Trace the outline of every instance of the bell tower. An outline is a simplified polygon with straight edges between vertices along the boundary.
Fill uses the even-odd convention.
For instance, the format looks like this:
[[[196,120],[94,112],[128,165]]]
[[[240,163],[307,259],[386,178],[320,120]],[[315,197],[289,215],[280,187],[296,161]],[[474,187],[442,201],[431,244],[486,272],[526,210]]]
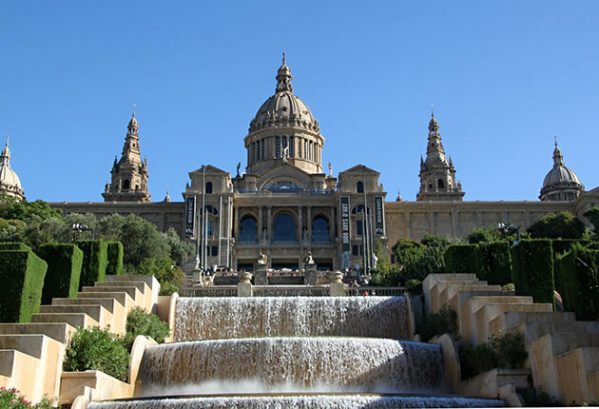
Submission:
[[[115,159],[111,171],[111,182],[106,184],[103,196],[105,201],[130,202],[150,202],[151,198],[147,184],[148,182],[147,159],[141,160],[138,129],[139,131],[139,126],[134,111],[128,125],[128,129],[120,160]]]

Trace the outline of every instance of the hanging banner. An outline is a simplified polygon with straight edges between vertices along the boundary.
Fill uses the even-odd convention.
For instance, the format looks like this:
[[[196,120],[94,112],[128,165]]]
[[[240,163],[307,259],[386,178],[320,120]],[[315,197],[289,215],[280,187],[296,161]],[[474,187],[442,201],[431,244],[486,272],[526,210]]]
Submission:
[[[191,196],[186,198],[185,205],[185,237],[191,237],[194,235],[195,227],[195,196]]]
[[[380,236],[385,236],[384,221],[384,204],[382,196],[375,196],[374,200],[375,208],[375,235]]]
[[[341,230],[342,256],[341,265],[342,269],[346,270],[350,268],[351,264],[351,253],[350,230],[350,200],[349,196],[341,196],[340,199]]]

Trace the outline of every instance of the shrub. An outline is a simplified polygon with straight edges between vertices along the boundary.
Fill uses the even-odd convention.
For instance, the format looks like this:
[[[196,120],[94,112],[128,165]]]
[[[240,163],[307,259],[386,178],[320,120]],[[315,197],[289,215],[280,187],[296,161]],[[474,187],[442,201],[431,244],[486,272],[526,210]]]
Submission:
[[[38,312],[41,301],[44,279],[47,269],[47,263],[30,251],[8,250],[0,252],[0,294],[0,322],[29,322],[33,313]]]
[[[479,246],[482,262],[482,274],[478,275],[477,277],[482,280],[486,280],[490,285],[503,285],[511,282],[511,267],[510,246],[508,242],[502,241],[496,241],[498,242],[486,243],[480,243]]]
[[[66,371],[75,371],[98,370],[123,381],[126,381],[127,376],[129,355],[127,350],[119,338],[107,330],[101,329],[95,327],[90,329],[79,328],[73,336],[70,341],[67,348],[63,368]]]
[[[516,332],[507,333],[494,335],[488,342],[473,346],[471,345],[466,345],[461,348],[459,353],[462,377],[463,380],[495,368],[506,368],[515,369],[522,368],[528,355],[525,349],[524,338],[523,334]]]
[[[142,308],[136,307],[130,311],[127,317],[126,332],[124,343],[126,347],[130,350],[135,339],[139,335],[149,336],[159,343],[163,343],[165,338],[169,335],[169,329],[167,324],[159,319],[157,315],[145,312]]]
[[[5,409],[53,409],[54,407],[51,401],[44,396],[38,404],[33,404],[24,397],[20,393],[17,389],[13,388],[6,389],[5,387],[0,387],[0,408]]]
[[[141,263],[136,272],[136,274],[145,275],[154,275],[161,285],[160,295],[169,295],[179,290],[183,285],[185,280],[185,276],[181,269],[175,265],[173,261],[168,257],[157,258],[153,257],[149,257]]]
[[[549,214],[539,221],[531,225],[527,230],[531,238],[551,238],[556,239],[560,238],[565,239],[579,239],[583,238],[586,229],[584,223],[570,212],[562,212],[555,214]]]
[[[81,241],[77,242],[78,247],[82,250],[84,255],[83,260],[80,283],[80,287],[87,286],[93,286],[96,281],[103,282],[105,278],[107,262],[107,243],[101,239],[97,241]]]
[[[554,266],[552,244],[551,240],[543,239],[537,239],[535,240],[522,240],[518,245],[511,248],[512,264],[512,278],[515,285],[517,295],[523,295],[532,296],[535,302],[540,303],[554,303]]]
[[[561,407],[565,406],[563,402],[550,395],[541,387],[534,388],[530,387],[531,388],[517,388],[517,392],[522,398],[524,402],[524,407]]]
[[[447,272],[451,274],[462,274],[466,273],[475,274],[478,276],[482,275],[483,268],[482,267],[482,263],[481,254],[477,245],[452,245],[447,248],[444,255],[445,264],[447,269]]]
[[[83,253],[76,245],[70,244],[50,244],[42,245],[38,250],[38,255],[48,263],[48,269],[45,278],[42,296],[42,304],[50,304],[53,297],[61,297],[76,298],[79,286],[83,257]]]
[[[107,262],[106,275],[119,275],[123,274],[123,270],[124,250],[123,244],[119,241],[107,241]]]
[[[498,366],[502,368],[518,369],[522,368],[528,356],[528,354],[525,349],[525,342],[524,335],[519,332],[507,332],[502,334],[497,334],[491,337],[489,344],[491,348],[495,351],[497,358]]]
[[[466,379],[479,374],[490,370],[498,366],[497,357],[496,353],[493,350],[490,345],[485,343],[473,346],[471,345],[466,345],[461,348],[459,352],[462,379]]]
[[[420,335],[422,341],[427,341],[437,335],[441,335],[446,333],[453,334],[457,333],[457,313],[446,305],[445,305],[438,311],[440,312],[430,314],[425,320],[424,324],[419,328],[418,332]]]

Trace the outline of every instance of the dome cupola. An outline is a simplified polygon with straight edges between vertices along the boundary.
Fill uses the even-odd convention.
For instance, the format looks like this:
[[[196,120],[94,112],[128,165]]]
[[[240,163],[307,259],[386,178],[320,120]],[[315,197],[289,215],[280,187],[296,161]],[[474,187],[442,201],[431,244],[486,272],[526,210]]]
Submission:
[[[540,194],[540,201],[573,201],[584,191],[584,187],[574,171],[565,166],[563,159],[563,154],[559,148],[556,139],[553,155],[553,167],[547,174],[544,179],[542,188]]]
[[[287,65],[285,52],[283,58],[281,66],[277,69],[275,93],[266,100],[261,106],[250,124],[248,134],[244,140],[245,146],[248,151],[248,165],[246,169],[248,173],[260,174],[270,169],[279,162],[298,167],[309,173],[322,173],[322,166],[321,153],[324,143],[324,138],[320,133],[319,124],[306,104],[297,96],[293,93],[291,69]]]
[[[17,198],[17,199],[24,200],[24,192],[21,186],[21,183],[19,178],[15,171],[11,168],[10,163],[11,157],[7,139],[5,146],[0,156],[0,194],[2,194]]]

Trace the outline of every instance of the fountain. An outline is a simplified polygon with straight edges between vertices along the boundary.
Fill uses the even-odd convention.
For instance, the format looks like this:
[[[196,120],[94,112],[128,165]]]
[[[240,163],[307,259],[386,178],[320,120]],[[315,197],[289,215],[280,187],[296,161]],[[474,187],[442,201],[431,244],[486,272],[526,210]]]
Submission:
[[[91,403],[89,409],[109,409],[264,408],[319,409],[336,408],[347,409],[364,408],[501,406],[504,402],[493,400],[464,398],[440,395],[444,391],[442,353],[439,345],[400,340],[410,338],[409,307],[405,297],[225,297],[221,298],[179,298],[176,308],[175,343],[147,347],[142,360],[136,398],[132,400]]]

